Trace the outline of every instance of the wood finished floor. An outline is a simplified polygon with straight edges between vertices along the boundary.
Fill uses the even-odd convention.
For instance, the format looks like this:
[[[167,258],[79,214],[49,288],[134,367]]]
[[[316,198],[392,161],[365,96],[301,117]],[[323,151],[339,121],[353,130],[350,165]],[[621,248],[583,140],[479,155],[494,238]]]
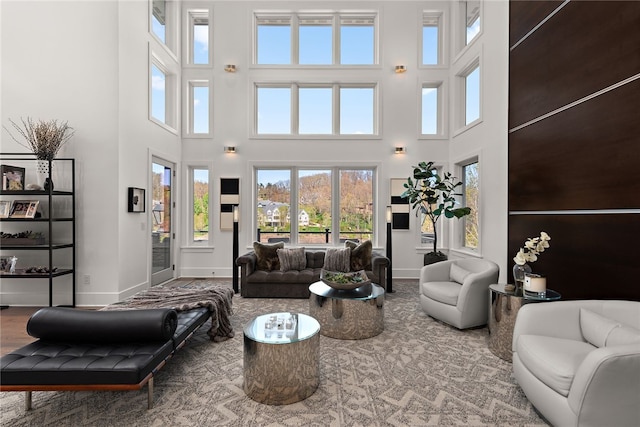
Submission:
[[[27,322],[31,315],[42,307],[10,307],[0,310],[0,355],[4,355],[35,340],[35,339],[27,334],[26,327]]]

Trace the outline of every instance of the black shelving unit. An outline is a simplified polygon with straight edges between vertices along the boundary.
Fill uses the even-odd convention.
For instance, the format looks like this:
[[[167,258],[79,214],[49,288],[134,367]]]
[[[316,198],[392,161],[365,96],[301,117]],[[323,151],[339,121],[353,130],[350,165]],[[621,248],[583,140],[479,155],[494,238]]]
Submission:
[[[57,158],[44,163],[48,172],[46,175],[53,186],[43,190],[7,190],[0,188],[0,200],[39,200],[39,211],[44,213],[38,218],[0,218],[1,231],[7,233],[21,231],[19,226],[28,224],[40,229],[44,237],[44,244],[12,244],[11,239],[2,239],[0,246],[0,255],[5,256],[37,251],[45,253],[34,258],[47,260],[39,264],[48,268],[47,272],[37,273],[27,273],[25,266],[21,265],[14,273],[0,272],[0,278],[4,281],[12,279],[48,279],[49,306],[53,306],[53,292],[56,278],[71,275],[71,308],[76,306],[76,247],[75,158]],[[31,176],[36,176],[40,161],[33,154],[23,153],[0,154],[0,164],[14,166],[14,162],[24,169]],[[56,189],[56,184],[52,171],[57,169],[62,170],[65,177],[60,189]],[[58,202],[63,202],[64,208],[58,213]],[[56,265],[60,260],[64,260],[65,266]],[[70,227],[62,227],[63,223],[70,224]],[[60,256],[53,255],[60,252]]]

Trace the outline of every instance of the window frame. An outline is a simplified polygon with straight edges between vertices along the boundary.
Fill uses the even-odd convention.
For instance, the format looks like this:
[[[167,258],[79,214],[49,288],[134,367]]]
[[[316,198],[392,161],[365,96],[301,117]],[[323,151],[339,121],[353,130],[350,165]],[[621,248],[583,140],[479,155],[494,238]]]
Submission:
[[[419,51],[418,68],[426,69],[441,68],[446,67],[448,54],[445,51],[447,44],[445,43],[446,33],[446,15],[444,10],[423,10],[422,13],[419,26],[420,30],[419,45]],[[424,27],[427,26],[425,22],[437,19],[437,50],[437,62],[434,64],[424,64]]]
[[[174,58],[177,58],[178,50],[178,39],[179,27],[178,23],[179,19],[180,2],[172,0],[163,0],[165,5],[165,21],[164,25],[165,31],[165,40],[163,40],[153,31],[154,0],[149,0],[149,4],[148,8],[149,12],[148,22],[149,28],[149,33],[156,42],[166,50],[166,52]]]
[[[454,137],[483,122],[483,77],[481,56],[476,56],[455,74],[456,86],[456,99],[458,102],[454,104],[456,105],[455,118],[456,129],[454,132]],[[472,74],[477,69],[479,73],[478,82],[478,118],[466,124],[467,96],[466,84],[468,76]]]
[[[179,96],[179,91],[177,65],[167,64],[152,48],[149,53],[148,74],[148,117],[150,121],[170,132],[177,135],[178,133],[177,129],[179,121],[178,112],[179,108],[178,104]],[[153,68],[154,66],[160,70],[165,76],[165,116],[163,121],[153,116]]]
[[[253,12],[253,23],[251,67],[256,68],[376,68],[380,67],[379,18],[379,12],[370,10],[344,12],[338,11],[323,12],[307,11],[285,12],[277,12],[263,11]],[[341,64],[341,30],[344,20],[369,20],[373,29],[373,64]],[[326,22],[331,21],[332,35],[332,64],[300,64],[300,26],[307,25],[303,22],[312,20],[321,20]],[[290,25],[290,62],[282,64],[259,63],[258,25],[269,25]]]
[[[418,110],[419,114],[418,121],[418,139],[441,139],[446,138],[446,134],[445,117],[446,117],[445,102],[447,96],[446,91],[446,86],[444,81],[423,81],[420,87],[418,103]],[[436,133],[432,134],[427,134],[423,133],[423,128],[422,123],[424,107],[422,95],[422,91],[426,88],[433,88],[437,89],[437,126]]]
[[[465,194],[466,186],[466,181],[465,168],[470,165],[474,164],[478,164],[478,184],[477,217],[478,243],[476,249],[470,246],[466,246],[465,238],[467,217],[460,218],[460,221],[453,221],[453,233],[454,239],[452,249],[458,252],[480,256],[482,252],[482,223],[481,219],[482,209],[482,178],[481,159],[479,154],[475,154],[456,162],[455,165],[456,176],[459,176],[462,183],[461,196],[457,196],[456,199],[461,202],[461,206],[466,206]]]
[[[185,246],[190,247],[212,247],[214,243],[213,234],[215,227],[212,228],[214,209],[212,209],[213,191],[212,181],[213,177],[213,169],[209,163],[199,162],[190,162],[186,167],[187,178],[185,181],[187,186],[186,193],[187,197],[186,212],[187,221],[186,222],[187,229],[185,235]],[[209,197],[208,216],[209,231],[207,240],[198,241],[194,240],[195,227],[194,220],[195,213],[194,208],[195,197],[194,190],[195,181],[194,176],[195,170],[208,170],[208,193]]]
[[[204,8],[200,7],[196,8],[192,8],[187,6],[184,11],[184,16],[183,23],[184,27],[183,32],[183,68],[213,68],[213,14],[211,9]],[[208,58],[207,63],[199,64],[194,63],[195,54],[194,50],[195,46],[195,25],[197,21],[206,18],[207,22],[208,30]]]
[[[213,134],[213,94],[212,81],[207,79],[201,79],[197,78],[189,79],[185,78],[184,87],[184,98],[183,117],[187,119],[183,121],[184,125],[183,134],[184,137],[193,138],[210,138]],[[209,92],[208,97],[208,132],[195,132],[194,94],[194,87],[207,87]]]
[[[252,218],[251,222],[254,232],[249,234],[255,239],[258,226],[258,197],[257,190],[258,170],[288,170],[290,174],[290,187],[289,214],[290,218],[298,218],[299,212],[299,171],[315,170],[324,171],[329,170],[331,174],[331,210],[332,220],[330,232],[331,242],[322,244],[304,243],[304,247],[322,247],[341,246],[340,235],[340,172],[348,170],[366,170],[372,172],[372,206],[377,206],[378,194],[378,182],[380,165],[371,163],[361,164],[346,163],[342,164],[333,164],[314,163],[293,165],[289,164],[266,164],[256,163],[251,165],[252,175]],[[379,219],[386,217],[383,210],[382,214],[373,208],[372,215],[372,225],[371,240],[375,246],[381,230],[378,224]],[[290,241],[285,244],[295,246],[300,245],[298,237],[299,232],[298,221],[290,221]]]
[[[380,107],[379,96],[380,91],[378,82],[270,82],[253,82],[253,114],[251,118],[251,133],[250,138],[259,139],[346,139],[381,139],[380,122]],[[299,117],[300,112],[299,99],[299,88],[327,88],[332,87],[332,134],[301,134],[299,130]],[[341,88],[364,88],[373,90],[373,103],[372,107],[373,133],[369,134],[340,134],[340,92]],[[277,134],[271,133],[258,133],[258,92],[260,88],[290,88],[291,92],[290,116],[290,133]]]
[[[464,55],[471,47],[476,44],[481,37],[483,33],[484,26],[483,22],[484,12],[484,0],[479,0],[478,19],[480,19],[480,28],[476,36],[471,41],[467,43],[466,36],[467,32],[466,17],[466,6],[468,2],[465,0],[460,0],[455,2],[454,11],[454,40],[456,56],[454,62]]]

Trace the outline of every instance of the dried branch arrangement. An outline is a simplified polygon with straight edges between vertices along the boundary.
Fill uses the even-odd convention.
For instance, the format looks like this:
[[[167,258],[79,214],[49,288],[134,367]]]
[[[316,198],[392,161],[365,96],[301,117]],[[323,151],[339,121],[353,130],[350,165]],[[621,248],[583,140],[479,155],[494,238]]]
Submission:
[[[8,132],[12,139],[21,145],[31,150],[39,160],[53,160],[62,146],[72,137],[75,132],[72,127],[68,126],[67,122],[60,123],[56,120],[51,120],[47,121],[41,120],[35,121],[28,117],[26,120],[21,118],[22,127],[9,118],[9,121],[16,130],[27,142],[26,144],[20,141],[3,125],[4,129]]]

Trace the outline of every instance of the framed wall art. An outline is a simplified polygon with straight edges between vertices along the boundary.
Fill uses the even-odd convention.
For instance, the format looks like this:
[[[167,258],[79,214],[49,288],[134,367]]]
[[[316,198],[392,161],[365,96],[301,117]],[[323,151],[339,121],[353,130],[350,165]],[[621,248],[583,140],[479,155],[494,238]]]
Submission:
[[[128,189],[128,212],[142,213],[145,212],[145,190],[140,188],[130,187]]]
[[[9,216],[11,218],[35,218],[39,202],[40,201],[34,200],[15,200],[12,204],[11,210]]]
[[[2,190],[7,191],[21,191],[25,189],[25,168],[13,166],[5,165],[0,165],[0,170],[2,177]]]
[[[0,201],[0,218],[8,218],[11,212],[11,208],[13,202],[8,200],[4,200]]]

